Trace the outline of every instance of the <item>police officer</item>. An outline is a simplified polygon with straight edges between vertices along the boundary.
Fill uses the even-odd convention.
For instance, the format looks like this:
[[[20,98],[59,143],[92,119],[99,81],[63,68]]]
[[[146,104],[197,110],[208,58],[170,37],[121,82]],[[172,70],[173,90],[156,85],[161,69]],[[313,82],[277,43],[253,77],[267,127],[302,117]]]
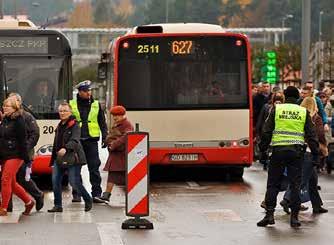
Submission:
[[[91,81],[87,80],[79,83],[76,87],[78,90],[78,94],[76,99],[69,101],[73,111],[73,115],[75,116],[79,123],[81,128],[81,142],[86,156],[87,162],[90,178],[90,182],[92,186],[92,192],[93,202],[98,203],[102,203],[104,202],[100,199],[102,191],[101,186],[101,176],[99,170],[101,163],[99,156],[98,147],[98,143],[100,136],[100,131],[102,135],[102,143],[104,148],[104,143],[107,133],[107,127],[104,113],[98,101],[93,99],[91,92]],[[79,199],[74,195],[73,201],[80,201],[80,197]]]
[[[267,188],[265,197],[266,211],[266,216],[256,224],[262,227],[275,223],[274,218],[274,212],[277,200],[277,196],[280,190],[280,185],[285,167],[287,167],[288,178],[291,190],[291,212],[290,223],[291,227],[298,227],[301,225],[298,219],[298,215],[301,202],[299,194],[300,190],[302,168],[305,140],[308,144],[312,153],[312,160],[315,164],[318,158],[318,152],[319,148],[313,124],[310,116],[306,109],[296,104],[299,97],[299,91],[294,86],[289,86],[284,92],[286,99],[285,104],[279,104],[275,106],[267,118],[263,129],[263,133],[259,147],[261,152],[265,152],[268,148],[271,141],[273,149],[272,156],[268,171]]]

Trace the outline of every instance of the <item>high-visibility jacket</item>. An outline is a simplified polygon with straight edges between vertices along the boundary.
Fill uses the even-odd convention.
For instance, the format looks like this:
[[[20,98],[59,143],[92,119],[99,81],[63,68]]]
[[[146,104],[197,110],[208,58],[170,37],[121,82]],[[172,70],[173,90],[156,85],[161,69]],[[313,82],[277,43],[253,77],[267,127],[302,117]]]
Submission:
[[[306,120],[306,109],[298,105],[292,104],[277,104],[275,107],[275,128],[273,132],[272,141],[272,146],[296,145],[304,145],[304,128]]]
[[[99,105],[98,101],[94,101],[91,105],[91,108],[88,117],[87,122],[88,120],[88,127],[89,135],[92,137],[99,137],[100,135],[100,128],[98,122]],[[70,104],[72,108],[72,112],[73,114],[76,118],[79,123],[80,127],[82,126],[82,121],[80,115],[80,113],[78,107],[77,100],[70,100]]]

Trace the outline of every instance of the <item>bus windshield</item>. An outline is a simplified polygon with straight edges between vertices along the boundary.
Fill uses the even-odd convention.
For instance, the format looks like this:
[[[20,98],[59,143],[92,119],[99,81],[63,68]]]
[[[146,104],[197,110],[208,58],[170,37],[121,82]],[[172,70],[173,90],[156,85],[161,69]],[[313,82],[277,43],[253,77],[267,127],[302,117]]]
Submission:
[[[121,41],[119,46],[117,90],[117,101],[129,110],[137,110],[190,109],[225,108],[248,108],[247,49],[245,42],[241,39],[234,36],[163,36],[161,37],[130,37]]]
[[[12,92],[18,93],[22,96],[23,102],[38,118],[49,118],[51,114],[56,114],[57,104],[61,101],[65,99],[63,91],[59,91],[59,88],[63,88],[62,82],[62,70],[64,59],[63,57],[53,57],[50,56],[46,57],[3,57],[3,68],[4,74],[5,92],[8,94]]]

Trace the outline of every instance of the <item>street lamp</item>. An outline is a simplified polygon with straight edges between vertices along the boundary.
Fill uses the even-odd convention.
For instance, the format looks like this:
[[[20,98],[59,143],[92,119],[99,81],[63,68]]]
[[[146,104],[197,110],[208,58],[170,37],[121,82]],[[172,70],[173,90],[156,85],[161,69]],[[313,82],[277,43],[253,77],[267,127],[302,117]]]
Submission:
[[[285,21],[290,18],[293,18],[294,16],[290,14],[285,15],[282,19],[282,29],[286,28],[285,27]],[[285,32],[286,31],[282,30],[282,43],[284,43],[284,38]]]
[[[165,12],[166,10],[165,17],[165,22],[168,23],[169,15],[169,0],[166,0],[166,5],[165,8],[166,6]]]
[[[324,13],[325,12],[321,11],[319,13],[319,44],[321,42],[322,36],[322,17]]]

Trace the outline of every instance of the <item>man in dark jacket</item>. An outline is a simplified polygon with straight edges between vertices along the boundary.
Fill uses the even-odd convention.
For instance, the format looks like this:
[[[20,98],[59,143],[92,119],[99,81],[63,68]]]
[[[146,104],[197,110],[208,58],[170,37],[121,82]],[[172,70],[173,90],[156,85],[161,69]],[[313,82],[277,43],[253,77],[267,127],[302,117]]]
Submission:
[[[52,150],[52,154],[50,164],[52,167],[52,181],[54,196],[54,207],[48,210],[49,213],[61,212],[63,211],[62,202],[62,192],[61,183],[63,175],[67,172],[71,186],[78,191],[78,194],[82,196],[85,202],[85,211],[87,212],[91,210],[92,206],[92,199],[80,180],[80,173],[82,165],[86,164],[85,154],[80,143],[80,128],[74,116],[72,116],[72,110],[69,104],[64,102],[59,105],[58,109],[60,120],[55,132],[55,136]],[[66,162],[69,160],[64,160],[66,155],[74,155],[73,162]]]
[[[98,146],[98,142],[100,138],[100,131],[102,135],[102,146],[106,147],[104,142],[106,138],[107,134],[107,127],[104,113],[99,102],[93,99],[91,92],[91,81],[86,80],[82,82],[77,85],[78,93],[76,100],[71,100],[70,104],[72,108],[73,114],[76,118],[81,128],[81,142],[86,156],[87,162],[90,178],[90,182],[92,186],[92,190],[91,194],[95,203],[104,203],[104,201],[100,199],[102,193],[101,182],[101,178],[99,168],[101,164],[99,157]],[[74,201],[78,201],[74,194]]]
[[[280,190],[280,185],[285,168],[287,168],[288,178],[291,190],[291,214],[290,223],[291,227],[298,227],[301,225],[298,219],[298,215],[301,203],[300,196],[300,191],[302,168],[304,152],[304,144],[307,143],[311,150],[313,157],[312,162],[316,164],[318,157],[319,147],[311,117],[305,108],[297,105],[297,101],[299,97],[299,92],[296,87],[289,86],[284,92],[286,99],[285,104],[277,105],[273,108],[264,125],[261,141],[259,147],[261,152],[266,152],[271,142],[273,149],[272,156],[268,171],[267,189],[265,198],[266,210],[266,216],[256,224],[263,227],[275,223],[274,218],[274,213],[277,200],[277,196]]]
[[[27,140],[26,138],[28,153],[29,151],[29,161],[23,164],[18,171],[17,176],[17,181],[36,201],[36,210],[38,211],[42,209],[44,205],[44,193],[39,189],[34,181],[30,178],[26,179],[26,175],[27,171],[31,171],[31,167],[33,159],[34,153],[34,149],[39,139],[40,135],[40,131],[35,118],[27,111],[23,110],[22,116],[24,120],[26,128]],[[16,93],[11,93],[8,97],[14,97],[21,107],[22,105],[22,99],[20,95]],[[13,206],[12,205],[12,201],[11,199],[9,207]]]

